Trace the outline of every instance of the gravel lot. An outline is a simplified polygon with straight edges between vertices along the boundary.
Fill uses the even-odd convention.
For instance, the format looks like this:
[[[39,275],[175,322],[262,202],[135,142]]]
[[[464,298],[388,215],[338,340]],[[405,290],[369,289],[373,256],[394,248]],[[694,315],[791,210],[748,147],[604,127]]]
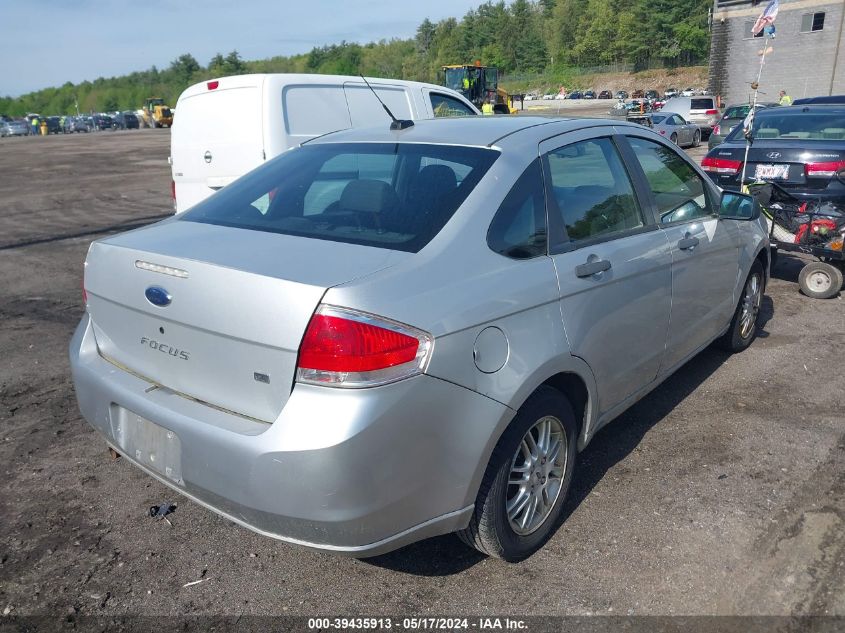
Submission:
[[[580,459],[564,525],[543,550],[522,564],[510,565],[483,558],[449,536],[429,540],[379,558],[360,561],[300,550],[253,534],[172,493],[124,461],[110,459],[104,443],[78,415],[69,375],[66,346],[82,312],[80,291],[82,266],[89,241],[105,234],[143,224],[169,212],[168,130],[138,131],[1,140],[0,145],[0,421],[0,611],[10,615],[241,614],[329,615],[724,614],[845,614],[845,377],[842,371],[845,323],[842,298],[815,302],[797,293],[798,259],[782,255],[765,298],[762,335],[746,353],[731,357],[712,349],[702,353],[656,391],[598,434]],[[170,524],[147,517],[148,508],[167,499],[179,502]]]

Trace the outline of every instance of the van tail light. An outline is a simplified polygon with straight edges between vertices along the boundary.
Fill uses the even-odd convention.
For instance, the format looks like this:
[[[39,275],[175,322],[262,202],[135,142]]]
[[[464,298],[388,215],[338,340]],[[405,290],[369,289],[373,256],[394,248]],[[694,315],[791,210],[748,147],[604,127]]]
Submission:
[[[300,347],[296,378],[298,382],[327,386],[349,388],[373,387],[423,373],[431,353],[433,341],[430,335],[418,329],[386,319],[354,310],[321,304],[310,320]]]
[[[709,109],[705,111],[705,115],[717,115],[719,114],[719,110],[717,109]]]
[[[701,164],[703,170],[712,173],[732,175],[736,175],[740,170],[742,166],[742,161],[712,157],[705,157]]]
[[[838,161],[834,161],[813,163],[805,163],[805,172],[807,177],[832,177],[841,170],[845,169],[845,160]]]
[[[721,127],[718,123],[713,129],[713,134],[718,136],[721,135]]]

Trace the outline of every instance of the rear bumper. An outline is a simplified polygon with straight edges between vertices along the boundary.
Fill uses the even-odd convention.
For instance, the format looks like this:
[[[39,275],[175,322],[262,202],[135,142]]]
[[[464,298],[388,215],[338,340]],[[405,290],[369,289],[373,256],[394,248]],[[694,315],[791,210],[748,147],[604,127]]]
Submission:
[[[425,375],[372,389],[344,390],[297,384],[278,419],[271,425],[239,417],[157,387],[101,358],[87,314],[79,325],[70,344],[71,368],[81,414],[118,452],[166,485],[233,521],[262,534],[304,547],[362,557],[377,555],[421,539],[461,529],[467,524],[482,476],[499,431],[514,414],[506,406],[454,384]],[[144,465],[126,445],[119,427],[133,417],[133,413],[177,434],[181,448],[181,479],[176,482]]]

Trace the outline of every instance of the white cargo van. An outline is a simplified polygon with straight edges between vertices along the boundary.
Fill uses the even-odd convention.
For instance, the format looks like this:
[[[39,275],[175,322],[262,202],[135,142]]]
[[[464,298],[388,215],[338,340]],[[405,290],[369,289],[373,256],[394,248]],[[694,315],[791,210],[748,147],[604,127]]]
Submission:
[[[171,162],[176,213],[184,211],[267,160],[311,138],[337,130],[391,123],[381,104],[360,77],[307,74],[252,74],[226,77],[196,84],[185,90],[178,99],[171,137]],[[480,115],[476,107],[459,93],[437,85],[390,79],[367,78],[373,89],[398,119],[425,119],[437,116]]]

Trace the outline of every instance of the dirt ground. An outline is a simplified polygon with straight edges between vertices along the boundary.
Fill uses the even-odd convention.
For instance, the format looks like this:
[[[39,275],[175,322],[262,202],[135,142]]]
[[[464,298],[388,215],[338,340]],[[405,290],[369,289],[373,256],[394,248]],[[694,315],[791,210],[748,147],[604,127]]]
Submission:
[[[801,261],[781,255],[763,306],[761,336],[745,353],[735,356],[708,349],[599,434],[581,455],[563,526],[542,551],[521,564],[509,565],[478,555],[450,536],[432,539],[375,559],[361,561],[297,549],[245,530],[172,493],[123,460],[110,460],[104,442],[79,416],[69,375],[67,344],[83,310],[81,298],[82,266],[90,240],[154,220],[170,211],[167,129],[1,140],[0,155],[0,485],[0,610],[5,616],[242,615],[775,615],[845,615],[845,402],[845,311],[842,298],[816,302],[799,294],[796,281]],[[149,519],[148,507],[166,500],[179,502],[168,523]]]

